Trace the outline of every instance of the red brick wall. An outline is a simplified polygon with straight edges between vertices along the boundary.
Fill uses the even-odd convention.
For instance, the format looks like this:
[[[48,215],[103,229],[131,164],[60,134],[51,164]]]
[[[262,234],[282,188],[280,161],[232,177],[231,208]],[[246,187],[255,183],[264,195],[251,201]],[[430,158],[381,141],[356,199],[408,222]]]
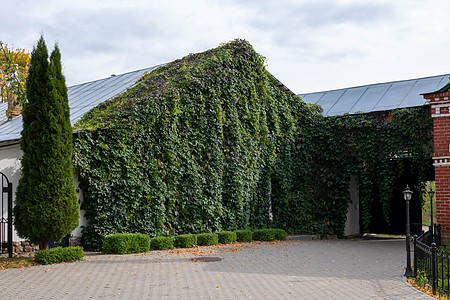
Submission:
[[[450,171],[450,165],[443,165],[441,166],[435,166],[436,193],[436,201],[437,223],[442,225],[442,233],[446,235],[450,235]]]
[[[434,157],[446,156],[450,155],[449,151],[450,137],[450,117],[438,117],[433,119],[434,133]],[[442,114],[442,109],[441,112]]]
[[[430,102],[431,108],[431,113],[433,118],[434,134],[434,152],[433,156],[435,169],[436,193],[436,201],[437,223],[442,225],[442,235],[445,241],[450,238],[450,115],[449,111],[450,103],[450,92],[444,92],[444,93],[424,95],[424,98]]]

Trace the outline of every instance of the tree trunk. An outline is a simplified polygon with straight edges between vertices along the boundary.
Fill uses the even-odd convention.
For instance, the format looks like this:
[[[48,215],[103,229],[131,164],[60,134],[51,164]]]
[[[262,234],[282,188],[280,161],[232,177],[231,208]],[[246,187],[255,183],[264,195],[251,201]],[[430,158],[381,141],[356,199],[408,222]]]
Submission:
[[[39,248],[40,250],[44,249],[48,249],[49,247],[49,241],[47,240],[39,244]]]

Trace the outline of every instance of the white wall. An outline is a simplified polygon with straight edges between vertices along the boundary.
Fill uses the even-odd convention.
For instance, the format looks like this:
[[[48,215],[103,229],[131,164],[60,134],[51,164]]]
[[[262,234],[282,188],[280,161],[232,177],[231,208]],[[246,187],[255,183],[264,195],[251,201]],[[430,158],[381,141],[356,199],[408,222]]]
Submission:
[[[81,226],[87,226],[87,221],[85,217],[84,218],[85,211],[80,209],[79,212],[79,225],[71,234],[75,237],[81,237],[82,235],[82,230]],[[79,187],[79,182],[76,175],[74,175],[74,182],[76,190],[76,193],[78,201],[80,207],[83,202],[83,193],[81,189]]]
[[[15,194],[21,175],[21,166],[20,159],[23,153],[20,149],[20,145],[18,144],[4,147],[0,147],[0,172],[4,173],[7,177],[9,181],[13,184],[13,200],[15,203]],[[81,237],[81,230],[80,226],[84,225],[86,226],[87,222],[84,216],[84,211],[80,210],[79,227],[75,229],[71,234],[76,237]],[[75,175],[74,178],[74,182],[77,192],[77,196],[79,205],[82,203],[83,199],[82,191],[78,187],[78,181]],[[17,236],[17,234],[14,229],[13,234],[13,241],[19,241],[24,240]]]
[[[8,146],[0,148],[0,172],[6,175],[10,183],[12,183],[14,191],[13,196],[13,203],[15,200],[15,191],[18,185],[19,180],[21,176],[21,169],[20,158],[22,155],[19,144]],[[19,241],[24,240],[17,236],[16,230],[13,230],[13,241]],[[3,216],[7,219],[7,214]]]
[[[359,223],[360,221],[360,217],[359,207],[360,209],[359,200],[359,192],[358,183],[356,178],[352,176],[349,186],[349,190],[351,197],[351,202],[348,207],[347,218],[344,234],[346,236],[360,234],[360,227]]]

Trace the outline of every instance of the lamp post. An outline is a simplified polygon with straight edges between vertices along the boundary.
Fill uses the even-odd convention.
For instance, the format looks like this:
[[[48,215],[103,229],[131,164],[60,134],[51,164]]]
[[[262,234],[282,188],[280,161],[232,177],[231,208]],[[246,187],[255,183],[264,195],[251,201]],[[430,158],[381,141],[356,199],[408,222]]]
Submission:
[[[433,200],[435,193],[436,192],[431,189],[428,192],[428,193],[430,200],[431,217],[430,220],[431,223],[430,227],[432,235],[432,241],[435,242],[434,230],[433,213]]]
[[[413,192],[410,190],[408,185],[407,184],[406,190],[402,192],[405,200],[406,202],[406,241],[407,261],[407,266],[404,275],[406,277],[413,277],[414,275],[411,268],[410,244],[410,228],[409,207],[409,201],[411,200]]]

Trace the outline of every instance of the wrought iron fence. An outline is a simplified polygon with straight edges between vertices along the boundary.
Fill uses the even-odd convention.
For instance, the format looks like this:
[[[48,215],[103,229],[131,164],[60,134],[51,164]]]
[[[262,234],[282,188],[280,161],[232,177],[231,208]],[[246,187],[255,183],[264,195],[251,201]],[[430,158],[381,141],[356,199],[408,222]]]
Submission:
[[[422,233],[418,236],[414,235],[414,275],[417,279],[418,276],[428,284],[430,285],[434,295],[437,291],[450,295],[450,252],[446,249],[438,249],[441,245],[441,226],[434,224],[434,227],[427,231]]]
[[[13,253],[12,250],[12,218],[13,192],[12,183],[8,179],[4,173],[0,172],[0,254],[7,252],[9,257],[11,258]]]
[[[423,232],[423,228],[427,225],[423,225],[422,223],[410,223],[410,230],[411,236],[415,236],[414,235],[420,236]]]

